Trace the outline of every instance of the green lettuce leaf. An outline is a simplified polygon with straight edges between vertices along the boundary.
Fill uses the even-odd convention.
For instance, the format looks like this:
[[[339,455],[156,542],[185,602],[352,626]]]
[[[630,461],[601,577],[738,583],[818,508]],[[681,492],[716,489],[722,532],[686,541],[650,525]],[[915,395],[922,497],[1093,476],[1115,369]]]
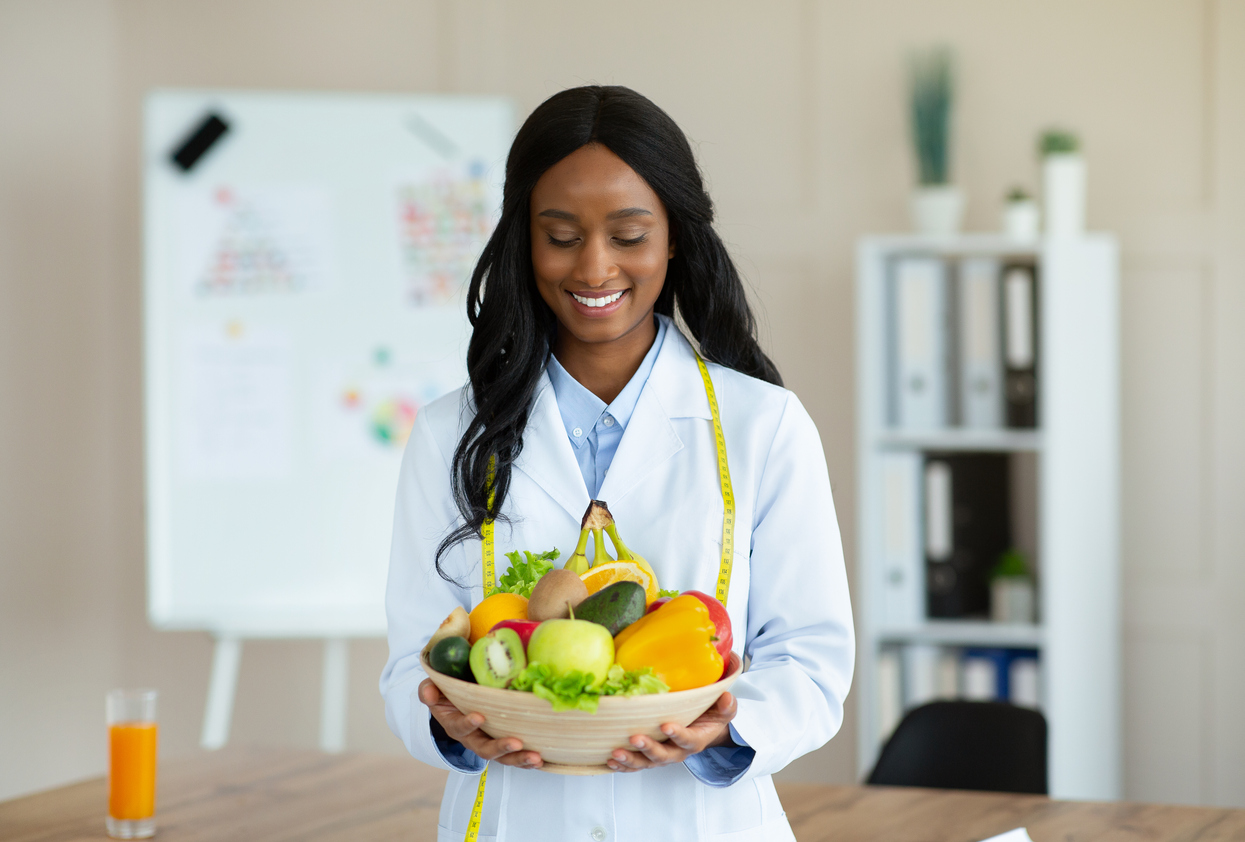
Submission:
[[[668,687],[649,668],[628,672],[618,665],[612,665],[604,682],[595,687],[596,677],[591,673],[572,671],[561,676],[555,676],[551,668],[544,664],[532,662],[510,683],[510,689],[530,692],[549,701],[555,711],[580,710],[595,714],[601,695],[632,696],[668,692]]]
[[[619,665],[615,664],[610,669],[606,680],[601,688],[602,695],[634,696],[669,692],[668,686],[649,668],[627,672]]]
[[[668,597],[672,598],[676,597],[680,595],[680,591],[676,589],[660,589],[658,598]]]
[[[536,583],[542,576],[553,568],[553,563],[560,555],[559,550],[555,548],[550,551],[538,554],[534,554],[529,551],[507,553],[506,557],[511,561],[511,567],[499,579],[497,592],[515,593],[529,599]]]

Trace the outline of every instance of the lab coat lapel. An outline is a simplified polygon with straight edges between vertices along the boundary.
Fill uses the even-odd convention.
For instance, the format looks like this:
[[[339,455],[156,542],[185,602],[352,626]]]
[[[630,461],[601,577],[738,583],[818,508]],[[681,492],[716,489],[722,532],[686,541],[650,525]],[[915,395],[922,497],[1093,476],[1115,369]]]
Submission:
[[[692,349],[677,328],[671,323],[658,356],[600,489],[600,499],[610,502],[622,499],[653,471],[681,450],[684,445],[671,422],[671,417],[708,416],[708,406]]]
[[[642,392],[600,489],[599,498],[607,502],[620,500],[656,468],[682,449],[683,445],[653,389],[647,387]]]
[[[515,463],[516,467],[529,477],[547,493],[578,522],[582,517],[590,501],[582,475],[565,430],[548,375],[544,374],[538,387],[538,392],[530,412],[523,439],[523,448]]]

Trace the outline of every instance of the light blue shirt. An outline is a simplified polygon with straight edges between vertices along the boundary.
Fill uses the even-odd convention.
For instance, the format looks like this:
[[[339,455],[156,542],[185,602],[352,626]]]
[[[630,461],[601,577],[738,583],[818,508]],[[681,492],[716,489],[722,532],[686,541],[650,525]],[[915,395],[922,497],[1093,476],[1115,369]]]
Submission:
[[[596,499],[625,430],[651,372],[666,335],[668,322],[658,317],[656,338],[635,373],[615,399],[608,405],[570,375],[554,355],[550,354],[547,369],[557,404],[590,498]]]

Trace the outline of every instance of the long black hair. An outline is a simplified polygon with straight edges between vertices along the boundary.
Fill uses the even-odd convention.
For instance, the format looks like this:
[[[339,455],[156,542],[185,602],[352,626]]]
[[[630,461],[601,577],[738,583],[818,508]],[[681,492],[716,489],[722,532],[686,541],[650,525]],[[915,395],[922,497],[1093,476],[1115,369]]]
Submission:
[[[557,320],[536,289],[530,242],[530,195],[539,178],[556,163],[585,145],[598,143],[610,150],[646,181],[665,206],[675,249],[655,310],[673,318],[676,307],[705,359],[781,386],[778,369],[758,345],[754,320],[738,272],[713,227],[713,207],[686,136],[664,111],[637,92],[621,86],[584,86],[556,93],[534,110],[517,133],[507,160],[501,217],[471,276],[466,310],[473,329],[466,357],[475,411],[454,453],[451,469],[452,492],[463,521],[438,547],[435,566],[443,578],[453,581],[441,566],[441,557],[453,545],[477,535],[486,519],[498,519],[509,489],[512,466],[522,449],[524,432],[536,390],[556,338]]]

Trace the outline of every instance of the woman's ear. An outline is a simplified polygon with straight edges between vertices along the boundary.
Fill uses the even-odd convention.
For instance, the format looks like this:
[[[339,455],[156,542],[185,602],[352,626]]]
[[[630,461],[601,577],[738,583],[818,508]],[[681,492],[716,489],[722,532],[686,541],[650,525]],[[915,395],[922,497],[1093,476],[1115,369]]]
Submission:
[[[675,254],[676,248],[675,243],[673,239],[671,239],[669,244],[668,253],[668,260],[673,258]]]

